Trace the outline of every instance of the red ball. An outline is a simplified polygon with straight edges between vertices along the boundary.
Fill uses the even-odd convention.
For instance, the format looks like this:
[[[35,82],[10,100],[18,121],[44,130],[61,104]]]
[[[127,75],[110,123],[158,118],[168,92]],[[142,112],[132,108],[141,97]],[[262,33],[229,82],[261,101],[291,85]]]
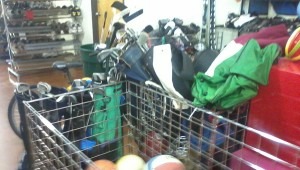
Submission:
[[[106,160],[105,159],[101,160],[94,161],[93,165],[95,165],[96,166],[89,165],[87,169],[85,170],[117,170],[116,165],[115,163],[109,160]]]

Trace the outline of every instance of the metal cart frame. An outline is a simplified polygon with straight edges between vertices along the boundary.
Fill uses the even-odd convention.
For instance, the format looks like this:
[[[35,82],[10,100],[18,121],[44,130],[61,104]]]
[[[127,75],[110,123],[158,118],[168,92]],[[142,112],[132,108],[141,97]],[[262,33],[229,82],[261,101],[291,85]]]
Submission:
[[[143,85],[128,81],[112,84],[107,84],[101,86],[63,94],[31,101],[23,101],[27,112],[24,116],[24,142],[30,158],[32,169],[84,169],[88,167],[96,167],[93,161],[100,159],[109,159],[116,162],[124,154],[137,154],[147,162],[152,157],[162,154],[167,154],[175,156],[185,164],[187,170],[204,169],[242,169],[246,166],[256,169],[265,169],[259,161],[266,159],[273,163],[273,169],[284,166],[288,169],[299,169],[300,163],[300,147],[292,144],[270,135],[247,126],[249,103],[245,103],[231,110],[210,110],[193,106],[190,101],[172,98],[163,90],[157,86]],[[101,102],[107,103],[116,98],[118,104],[96,108],[96,103]],[[74,95],[78,101],[64,105],[56,102],[66,96],[65,101],[70,101]],[[257,156],[255,160],[249,160],[248,154],[243,154],[242,149],[250,150]],[[118,87],[120,93],[108,94],[108,89]],[[173,105],[174,100],[182,106],[189,106],[175,109]],[[263,148],[266,143],[273,146],[271,152]],[[105,115],[102,121],[96,121],[97,114]],[[70,117],[62,116],[61,112],[72,113]],[[111,109],[119,114],[109,118],[109,114],[112,114]],[[51,119],[51,115],[60,115],[59,119]],[[92,95],[90,99],[83,99],[86,94]],[[96,132],[95,127],[106,127],[101,130]],[[286,152],[294,154],[291,158],[286,156]],[[102,94],[102,98],[94,97],[98,94]],[[107,127],[113,122],[115,127]],[[79,122],[83,123],[79,126],[74,126]],[[114,137],[107,138],[110,134]],[[49,108],[48,102],[52,103]]]

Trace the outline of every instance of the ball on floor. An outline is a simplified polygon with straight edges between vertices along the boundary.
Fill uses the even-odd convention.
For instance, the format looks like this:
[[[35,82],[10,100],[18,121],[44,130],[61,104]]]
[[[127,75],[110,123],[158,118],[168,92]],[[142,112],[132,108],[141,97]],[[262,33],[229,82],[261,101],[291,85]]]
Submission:
[[[117,170],[143,170],[145,165],[145,161],[140,157],[136,155],[130,154],[131,155],[126,155],[122,157],[116,162]]]
[[[94,161],[94,164],[95,166],[90,165],[86,170],[100,170],[98,169],[105,170],[117,170],[116,164],[113,162],[112,161],[103,159],[104,160],[100,160]]]
[[[145,166],[144,170],[185,170],[185,167],[183,163],[178,159],[171,155],[159,155],[150,159]]]

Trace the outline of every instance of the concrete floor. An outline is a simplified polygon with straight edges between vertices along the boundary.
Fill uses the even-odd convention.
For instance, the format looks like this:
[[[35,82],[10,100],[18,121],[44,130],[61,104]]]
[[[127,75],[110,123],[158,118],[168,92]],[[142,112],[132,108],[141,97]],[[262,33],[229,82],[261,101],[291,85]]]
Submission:
[[[19,159],[23,150],[23,144],[21,139],[17,137],[11,129],[9,123],[8,124],[7,111],[8,105],[13,93],[13,88],[11,84],[8,79],[7,66],[7,64],[1,61],[0,66],[0,76],[1,92],[0,107],[1,111],[0,118],[0,154],[0,169],[3,170],[13,170],[17,169]]]
[[[5,62],[1,61],[0,64],[0,79],[1,89],[0,110],[1,110],[0,119],[0,170],[16,170],[18,166],[19,160],[23,151],[23,143],[21,139],[17,137],[11,129],[8,121],[7,114],[7,110],[9,102],[12,97],[13,93],[13,87],[9,80],[7,68],[9,66]],[[33,84],[42,81],[48,82],[49,84],[62,87],[67,85],[67,81],[61,72],[55,71],[47,70],[49,71],[43,71],[39,73],[31,74],[22,76],[20,81],[29,83]],[[78,78],[82,76],[82,71],[77,69],[75,70],[71,70],[72,74],[74,78]]]

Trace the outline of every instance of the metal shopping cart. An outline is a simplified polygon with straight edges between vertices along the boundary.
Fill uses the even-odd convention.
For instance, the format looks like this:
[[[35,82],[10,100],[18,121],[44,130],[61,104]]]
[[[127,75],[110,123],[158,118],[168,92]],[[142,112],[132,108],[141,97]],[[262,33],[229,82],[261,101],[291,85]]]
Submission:
[[[26,107],[26,118],[24,122],[25,143],[32,169],[84,169],[89,166],[93,166],[93,161],[100,159],[118,160],[122,156],[128,154],[137,154],[146,161],[159,154],[167,154],[175,156],[185,164],[187,170],[211,169],[265,169],[265,161],[270,162],[269,169],[283,168],[290,169],[299,169],[300,161],[300,147],[284,141],[275,137],[247,126],[248,107],[250,103],[245,103],[231,110],[217,110],[213,111],[195,107],[189,101],[172,98],[160,88],[155,86],[143,85],[128,81],[118,83],[109,84],[41,99],[23,102]],[[49,117],[57,112],[66,114],[59,121],[53,122]],[[174,100],[181,106],[189,106],[175,109],[173,105]],[[71,104],[63,105],[58,102],[72,100]],[[272,146],[272,150],[264,150],[264,145]],[[51,106],[47,104],[50,100]]]

